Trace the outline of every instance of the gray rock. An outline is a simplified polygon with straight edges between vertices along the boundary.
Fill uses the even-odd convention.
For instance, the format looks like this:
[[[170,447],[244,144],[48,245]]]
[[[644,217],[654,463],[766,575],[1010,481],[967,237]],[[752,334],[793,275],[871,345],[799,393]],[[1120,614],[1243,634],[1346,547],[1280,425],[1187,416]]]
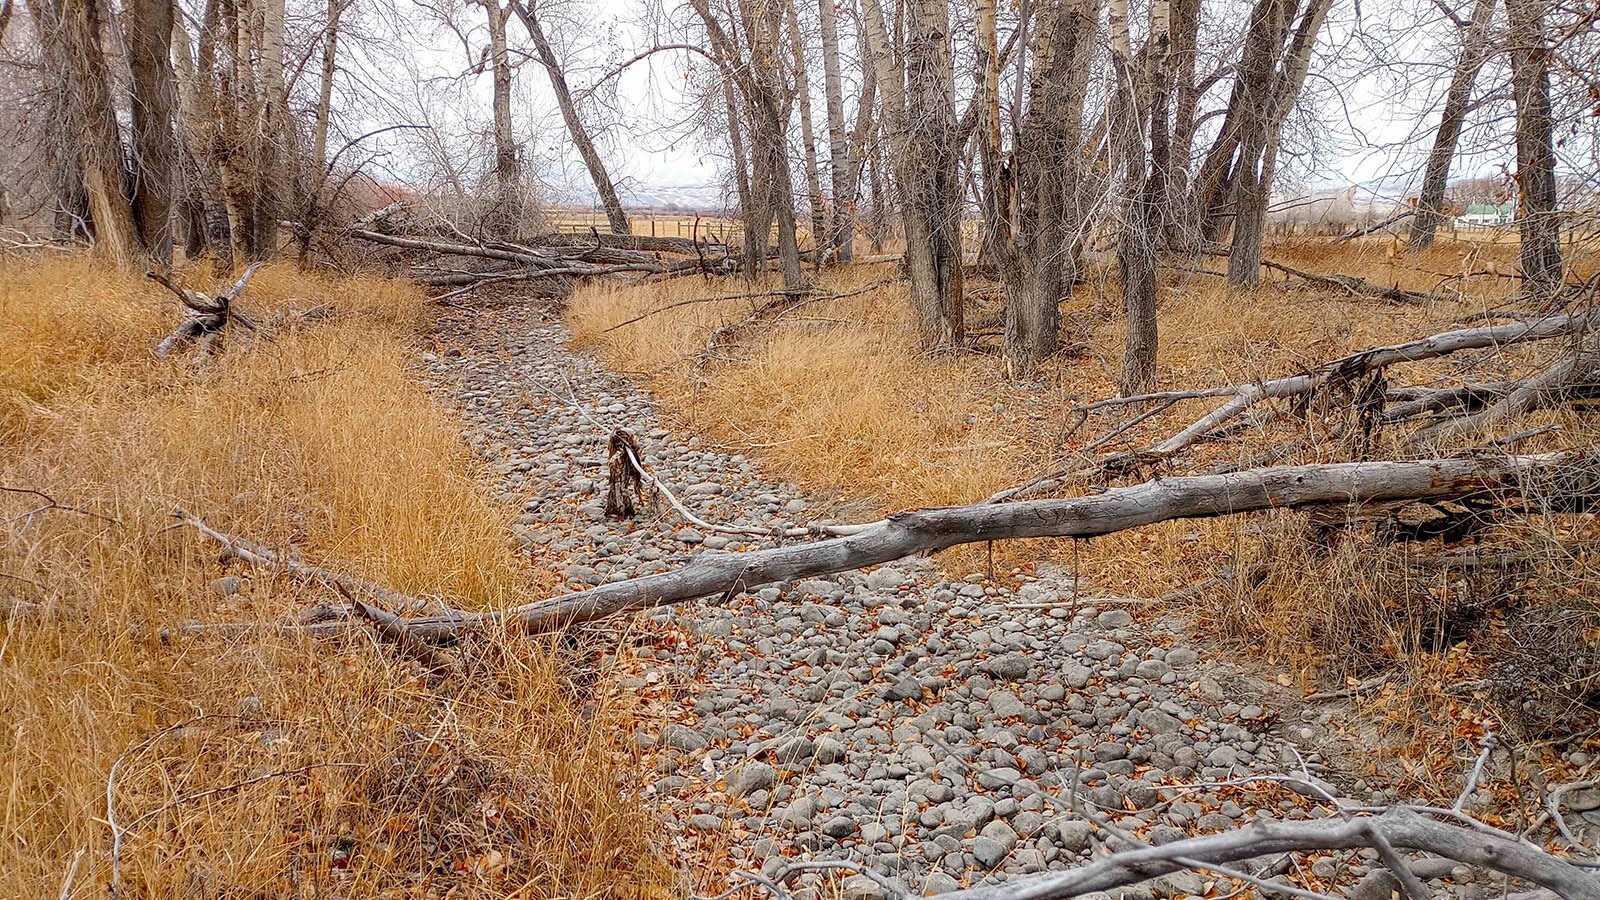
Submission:
[[[238,594],[242,587],[242,579],[237,576],[230,575],[220,577],[207,583],[207,588],[211,593],[221,596],[232,596]]]
[[[1002,690],[991,693],[988,699],[988,703],[995,715],[1001,718],[1021,717],[1029,708],[1012,692]]]
[[[936,869],[927,875],[922,884],[922,892],[924,896],[932,896],[962,889],[960,882],[944,871]]]
[[[846,757],[847,748],[843,743],[833,737],[824,737],[816,742],[814,758],[817,762],[825,765],[840,762]]]
[[[1073,853],[1078,853],[1088,848],[1093,828],[1089,822],[1081,819],[1068,819],[1058,821],[1047,827],[1047,832],[1053,828],[1055,832],[1055,842],[1064,849]]]
[[[897,681],[883,691],[883,695],[891,701],[920,699],[922,695],[922,689],[916,678],[906,677]]]
[[[697,814],[689,818],[687,824],[689,828],[700,831],[709,831],[721,829],[723,821],[720,817],[710,814]]]
[[[974,842],[972,852],[977,863],[987,869],[994,869],[1007,857],[1016,846],[1018,839],[1016,832],[1006,823],[996,820],[984,827]]]
[[[792,765],[813,758],[816,753],[816,744],[809,739],[802,736],[797,736],[785,740],[778,745],[775,751],[775,755],[779,762]]]
[[[1407,867],[1422,880],[1426,881],[1436,878],[1448,877],[1457,863],[1451,860],[1440,857],[1425,857],[1408,862]]]
[[[1378,869],[1369,873],[1349,891],[1348,900],[1388,900],[1402,890],[1398,881],[1387,869]]]
[[[984,671],[995,678],[1004,681],[1019,681],[1027,677],[1032,666],[1032,658],[1020,653],[1012,653],[986,660],[981,666]]]
[[[857,823],[847,815],[839,815],[829,819],[821,826],[820,831],[827,836],[837,839],[842,839],[850,836],[857,831]]]
[[[883,566],[866,575],[866,582],[868,587],[874,590],[890,590],[906,583],[911,580],[905,573],[891,566]]]
[[[1155,708],[1144,710],[1139,719],[1141,725],[1155,735],[1169,735],[1179,733],[1182,727],[1181,721],[1162,710]]]
[[[1108,629],[1113,629],[1127,627],[1133,623],[1133,616],[1124,609],[1111,609],[1098,614],[1096,621],[1101,628]]]
[[[1184,668],[1195,664],[1198,660],[1198,653],[1190,647],[1178,647],[1168,651],[1165,658],[1167,663],[1175,668]]]
[[[883,885],[869,876],[858,874],[846,878],[841,884],[839,897],[843,900],[884,900],[888,895]]]
[[[694,752],[705,748],[709,743],[706,738],[697,732],[681,724],[670,724],[662,729],[659,739],[660,744],[687,752]]]
[[[776,783],[777,773],[773,767],[761,762],[748,762],[738,768],[727,777],[728,790],[734,796],[745,797],[759,790],[764,790]]]

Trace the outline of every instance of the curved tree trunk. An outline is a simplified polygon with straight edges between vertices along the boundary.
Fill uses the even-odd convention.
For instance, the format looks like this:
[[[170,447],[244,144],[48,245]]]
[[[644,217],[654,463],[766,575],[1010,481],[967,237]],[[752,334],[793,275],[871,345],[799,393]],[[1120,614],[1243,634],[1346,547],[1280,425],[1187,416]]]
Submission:
[[[1471,21],[1462,38],[1462,46],[1447,94],[1438,131],[1426,162],[1422,187],[1412,222],[1408,247],[1411,252],[1425,251],[1434,242],[1439,224],[1443,221],[1444,198],[1456,146],[1463,127],[1474,82],[1488,51],[1488,30],[1492,21],[1496,0],[1475,0]]]
[[[589,173],[612,231],[619,234],[630,234],[630,226],[612,181],[579,114],[561,66],[538,19],[535,9],[519,0],[510,0],[511,8],[523,23],[535,45],[536,52],[548,75],[570,137]]]
[[[68,84],[77,97],[71,107],[77,114],[72,124],[77,133],[82,174],[97,247],[120,266],[131,267],[144,264],[145,252],[129,198],[126,193],[123,148],[112,101],[108,67],[101,47],[103,21],[98,0],[60,0],[58,25],[63,45],[71,61]]]

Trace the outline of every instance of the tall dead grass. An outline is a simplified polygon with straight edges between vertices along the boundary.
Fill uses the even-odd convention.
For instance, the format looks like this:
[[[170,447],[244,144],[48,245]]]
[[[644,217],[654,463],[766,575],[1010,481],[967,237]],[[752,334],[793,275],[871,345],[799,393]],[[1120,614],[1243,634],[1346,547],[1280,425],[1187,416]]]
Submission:
[[[280,323],[272,340],[233,340],[206,365],[154,359],[151,348],[177,317],[176,303],[143,281],[78,258],[0,260],[0,486],[0,542],[0,896],[99,896],[113,877],[107,776],[120,758],[111,794],[122,840],[119,877],[125,896],[572,896],[648,894],[664,882],[645,823],[622,791],[626,762],[611,738],[620,728],[608,706],[573,685],[551,647],[504,637],[473,648],[471,677],[439,684],[364,635],[321,644],[283,634],[273,625],[327,595],[261,571],[237,570],[239,592],[224,594],[216,552],[170,518],[179,503],[224,530],[257,538],[366,578],[470,607],[498,606],[556,583],[507,548],[507,516],[472,478],[472,460],[455,427],[407,369],[427,307],[417,287],[380,278],[309,275],[278,265],[260,270],[242,301],[258,320]],[[239,633],[163,639],[162,630],[193,620],[254,623]],[[285,313],[329,303],[333,317],[305,322]]]

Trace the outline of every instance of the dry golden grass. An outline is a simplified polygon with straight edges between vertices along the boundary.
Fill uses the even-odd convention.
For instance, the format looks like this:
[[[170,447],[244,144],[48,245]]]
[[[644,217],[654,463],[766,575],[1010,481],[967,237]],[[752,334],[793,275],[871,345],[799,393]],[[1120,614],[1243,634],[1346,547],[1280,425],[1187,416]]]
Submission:
[[[225,572],[192,530],[171,528],[173,504],[182,504],[224,530],[299,549],[310,560],[467,607],[501,605],[552,586],[553,579],[507,549],[505,512],[473,480],[471,458],[454,425],[407,370],[413,343],[428,314],[419,288],[382,278],[315,276],[272,265],[259,272],[241,303],[261,321],[328,302],[334,318],[281,326],[272,341],[233,342],[209,365],[154,359],[151,348],[177,317],[176,303],[148,283],[75,257],[0,261],[0,485],[40,491],[80,511],[44,509],[40,496],[8,490],[0,500],[0,896],[53,896],[70,879],[72,897],[102,896],[113,872],[105,792],[116,759],[115,819],[128,830],[119,859],[125,896],[585,896],[651,893],[668,878],[652,851],[648,824],[618,785],[627,773],[610,704],[573,684],[551,648],[505,637],[471,649],[471,676],[431,684],[419,669],[359,632],[342,641],[312,642],[282,634],[270,624],[333,596],[264,572],[234,569],[245,582],[236,596],[217,596],[206,584]],[[159,630],[194,620],[255,623],[241,632],[163,639]]]
[[[902,285],[885,285],[855,297],[812,304],[786,318],[779,329],[757,334],[734,350],[736,361],[697,366],[697,359],[713,328],[742,318],[770,297],[692,304],[612,330],[613,326],[649,310],[687,299],[768,289],[732,279],[709,282],[679,278],[659,285],[585,287],[574,299],[568,319],[579,345],[594,347],[611,365],[646,377],[671,410],[728,446],[756,450],[781,474],[834,493],[864,514],[890,506],[923,506],[964,502],[1005,486],[1019,468],[991,399],[1002,389],[990,368],[960,357],[927,357],[917,351]],[[870,286],[885,277],[881,267],[861,267],[829,276],[828,286],[844,292]]]

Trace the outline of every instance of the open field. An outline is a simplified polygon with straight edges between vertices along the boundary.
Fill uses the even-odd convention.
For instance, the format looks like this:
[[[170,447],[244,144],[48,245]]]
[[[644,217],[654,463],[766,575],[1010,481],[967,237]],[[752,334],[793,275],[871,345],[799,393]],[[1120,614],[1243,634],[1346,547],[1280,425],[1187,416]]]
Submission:
[[[0,261],[0,741],[0,897],[103,896],[119,857],[121,896],[462,897],[651,896],[668,878],[653,852],[649,825],[616,787],[628,764],[607,708],[579,695],[558,652],[542,643],[497,636],[474,648],[474,677],[440,681],[363,633],[328,644],[282,634],[273,623],[338,595],[264,571],[218,565],[216,549],[170,515],[179,503],[220,529],[299,549],[308,560],[468,608],[501,605],[556,584],[549,572],[508,549],[508,513],[486,495],[461,435],[409,369],[431,316],[420,288],[384,278],[307,275],[277,264],[259,272],[242,302],[272,339],[234,340],[209,364],[154,359],[151,348],[176,319],[176,303],[155,285],[75,256]],[[164,638],[162,631],[192,621],[246,623],[235,633]],[[334,315],[310,321],[296,315],[326,302]],[[120,852],[111,853],[110,821],[121,831]]]
[[[644,378],[686,430],[754,454],[789,478],[836,496],[840,518],[862,518],[896,508],[973,502],[1039,472],[1092,457],[1083,451],[1132,415],[1097,415],[1077,428],[1074,405],[1114,396],[1123,334],[1115,267],[1093,267],[1062,311],[1062,349],[1029,384],[1004,379],[998,355],[925,356],[917,352],[905,287],[886,264],[823,273],[821,290],[859,295],[815,302],[705,359],[702,351],[713,328],[749,315],[761,298],[687,304],[619,328],[625,320],[690,298],[749,293],[772,285],[684,279],[623,289],[598,285],[579,289],[567,317],[577,339],[610,364]],[[1271,666],[1308,690],[1399,668],[1410,675],[1374,703],[1401,728],[1387,738],[1393,751],[1425,757],[1448,745],[1422,740],[1417,709],[1429,705],[1456,710],[1449,727],[1536,727],[1496,721],[1490,704],[1441,699],[1439,684],[1486,674],[1490,657],[1516,652],[1498,639],[1543,597],[1579,596],[1597,586],[1593,565],[1550,548],[1557,539],[1591,549],[1600,536],[1592,516],[1557,536],[1538,520],[1494,529],[1482,537],[1548,553],[1522,604],[1508,608],[1498,587],[1419,577],[1356,537],[1325,551],[1304,541],[1306,513],[1282,513],[1250,521],[1178,522],[1086,542],[996,547],[995,566],[1028,567],[1049,558],[1075,568],[1096,591],[1150,597],[1210,583],[1185,595],[1197,628]],[[1169,271],[1162,278],[1160,389],[1179,389],[1248,382],[1295,372],[1353,351],[1446,330],[1507,304],[1516,248],[1499,244],[1444,243],[1417,257],[1394,255],[1384,239],[1338,245],[1310,240],[1273,247],[1267,257],[1306,270],[1349,274],[1417,290],[1460,291],[1457,302],[1397,306],[1271,279],[1256,293],[1237,295],[1212,276]],[[1316,419],[1283,418],[1258,424],[1183,461],[1184,472],[1290,445],[1274,462],[1328,462],[1348,459],[1351,451],[1318,430]],[[1557,349],[1520,349],[1488,360],[1444,359],[1395,367],[1394,383],[1446,385],[1526,375]],[[1562,426],[1519,445],[1526,450],[1593,443],[1593,418],[1568,410],[1530,416],[1517,427]],[[1100,453],[1157,441],[1210,407],[1202,400],[1182,402],[1095,450]],[[981,350],[999,346],[997,287],[969,282],[968,322]],[[946,554],[953,572],[981,571],[990,564],[982,550]],[[1442,636],[1457,619],[1483,616],[1470,646]],[[1382,435],[1373,457],[1419,455]],[[1593,258],[1578,261],[1576,278],[1592,273]],[[1093,485],[1082,479],[1063,490],[1079,494]],[[1252,574],[1218,582],[1221,571]]]

